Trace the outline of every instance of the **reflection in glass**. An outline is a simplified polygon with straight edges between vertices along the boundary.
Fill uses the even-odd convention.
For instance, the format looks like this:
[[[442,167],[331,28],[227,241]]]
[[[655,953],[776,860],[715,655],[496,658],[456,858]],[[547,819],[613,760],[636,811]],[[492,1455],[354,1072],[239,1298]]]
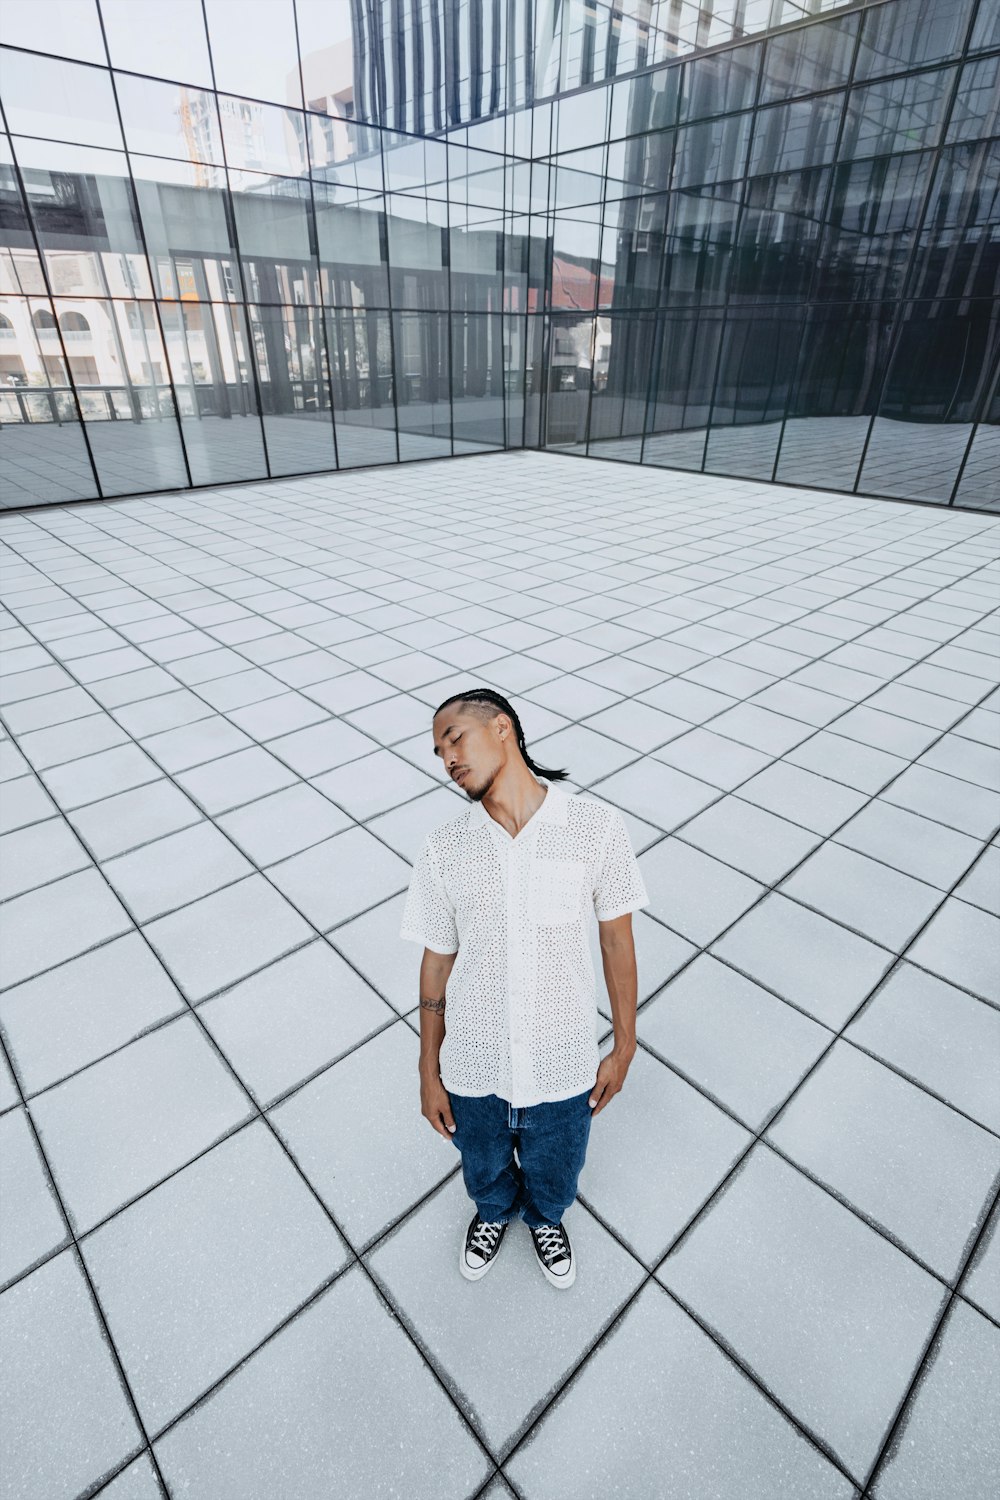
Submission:
[[[224,160],[216,99],[214,94],[179,84],[165,83],[118,73],[115,82],[127,146],[130,151],[177,158],[188,161],[221,164]]]
[[[690,121],[749,108],[754,105],[762,47],[760,43],[740,48],[736,51],[711,54],[685,64],[680,106],[680,120]]]
[[[949,148],[940,156],[918,242],[918,248],[910,278],[910,290],[913,296],[1000,296],[1000,240],[995,229],[1000,220],[1000,139]]]
[[[705,460],[705,470],[768,479],[772,476],[788,396],[795,373],[801,334],[802,315],[798,309],[780,310],[763,317],[754,313],[730,312],[726,320]]]
[[[656,307],[659,295],[661,272],[667,269],[664,251],[666,218],[669,200],[665,194],[628,199],[606,205],[603,222],[601,264],[599,269],[598,306],[618,309]]]
[[[762,74],[760,102],[766,103],[844,84],[848,81],[859,18],[854,14],[773,37],[766,44]]]
[[[673,184],[676,189],[693,186],[740,174],[744,170],[752,116],[748,113],[684,127],[677,132],[674,154]],[[752,170],[765,170],[759,165]]]
[[[327,313],[327,324],[339,464],[344,467],[397,462],[397,454],[390,313],[370,311],[362,314],[344,310]]]
[[[387,197],[387,223],[392,303],[395,308],[446,310],[448,306],[447,227],[448,219],[447,204],[393,193]]]
[[[504,410],[504,360],[502,323],[500,315],[470,314],[451,318],[452,340],[451,353],[454,449],[455,454],[505,446]]]
[[[399,455],[401,460],[445,456],[451,454],[451,405],[449,393],[449,318],[439,313],[398,312],[393,314],[393,354],[399,430]]]
[[[273,173],[288,176],[305,176],[308,172],[308,156],[305,138],[307,120],[301,111],[274,106],[243,98],[219,94],[219,107],[227,163],[230,168]]]
[[[344,190],[317,182],[313,186],[323,300],[327,306],[362,308],[388,306],[388,244],[382,195],[358,195],[351,201]]]
[[[226,210],[225,179],[223,169],[139,156],[130,157],[139,209],[157,296],[168,300],[231,301],[239,299],[239,273]]]
[[[503,222],[500,214],[477,208],[452,205],[449,236],[450,278],[450,299],[453,312],[477,311],[496,312],[502,306]]]
[[[32,220],[53,292],[84,297],[150,297],[152,291],[125,154],[24,139],[15,142]]]
[[[750,180],[740,229],[735,273],[730,290],[730,301],[800,301],[809,295],[830,175],[829,169],[815,169]]]
[[[819,254],[815,283],[815,297],[833,302],[901,296],[909,256],[933,159],[930,152],[879,158],[836,168],[828,214],[828,226]]]
[[[336,463],[327,372],[325,335],[320,314],[316,307],[300,306],[252,306],[248,309],[269,463],[272,474],[287,474],[336,468]]]
[[[212,88],[212,80],[201,0],[101,0],[101,10],[112,67],[127,71],[180,80],[189,85]]]
[[[194,484],[209,484],[266,476],[267,472],[260,421],[250,366],[248,339],[242,309],[229,305],[184,302],[161,305],[160,314],[185,446]]]
[[[55,53],[78,60],[104,64],[107,60],[95,0],[49,0],[43,5],[37,0],[3,0],[3,37],[8,46]]]
[[[937,144],[955,76],[955,69],[951,68],[875,84],[850,90],[839,154],[843,157],[855,158]]]
[[[874,77],[948,59],[960,48],[974,0],[893,0],[893,4],[872,6],[862,17],[861,40],[855,67],[855,79]]]
[[[237,238],[249,298],[255,301],[282,304],[319,303],[318,265],[313,250],[314,243],[312,197],[308,181],[230,172]]]
[[[773,106],[758,112],[750,168],[751,175],[784,171],[821,164],[832,160],[844,101],[842,94],[805,101]]]
[[[656,336],[657,350],[647,434],[642,462],[699,471],[702,465],[722,328],[722,315],[713,313],[708,315],[660,314]]]
[[[963,69],[953,105],[947,136],[949,142],[973,139],[997,134],[1000,123],[1000,55],[966,64]]]
[[[581,446],[585,445],[592,379],[606,380],[610,343],[609,318],[586,317],[554,314],[550,320],[545,415],[544,447]]]
[[[702,187],[674,193],[669,200],[664,277],[661,299],[666,306],[674,307],[698,302],[713,303],[724,300],[731,268],[731,260],[743,184],[736,182]]]
[[[104,69],[0,47],[0,72],[7,125],[11,133],[66,141],[80,144],[121,148],[122,140],[109,73]]]
[[[204,0],[216,86],[221,92],[288,105],[301,109],[303,105],[296,40],[296,28],[292,0]]]
[[[640,462],[646,413],[648,378],[653,362],[653,343],[655,335],[655,318],[649,314],[641,316],[615,316],[597,319],[598,335],[588,433],[588,451],[632,462]]]
[[[782,482],[801,483],[849,491],[853,490],[881,383],[894,314],[893,303],[874,303],[867,305],[838,305],[812,309],[803,329],[799,365],[788,407],[775,478]]]
[[[894,351],[858,485],[863,492],[948,503],[985,394],[985,388],[997,343],[997,325],[989,304],[937,301],[927,304],[909,304],[897,334]]]

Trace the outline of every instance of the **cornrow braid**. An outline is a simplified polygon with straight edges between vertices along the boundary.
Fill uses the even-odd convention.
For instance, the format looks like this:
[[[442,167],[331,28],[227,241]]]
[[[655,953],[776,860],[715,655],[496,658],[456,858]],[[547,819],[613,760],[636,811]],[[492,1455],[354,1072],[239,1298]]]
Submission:
[[[453,695],[444,701],[435,712],[434,717],[450,704],[457,702],[483,706],[482,718],[493,719],[498,711],[509,715],[515,730],[518,746],[525,761],[532,773],[551,782],[569,779],[569,772],[565,768],[556,770],[540,766],[528,755],[523,730],[516,711],[507,699],[493,690],[486,688],[477,688]],[[489,707],[496,711],[490,714]]]

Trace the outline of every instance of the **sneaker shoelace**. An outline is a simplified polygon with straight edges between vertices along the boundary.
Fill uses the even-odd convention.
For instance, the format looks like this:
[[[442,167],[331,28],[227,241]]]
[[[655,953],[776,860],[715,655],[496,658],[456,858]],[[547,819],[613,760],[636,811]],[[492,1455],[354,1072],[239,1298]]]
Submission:
[[[533,1233],[540,1252],[546,1265],[551,1267],[554,1261],[569,1258],[569,1250],[561,1226],[542,1225],[534,1229]]]
[[[475,1250],[488,1256],[492,1253],[504,1224],[500,1222],[494,1222],[480,1221],[469,1241],[469,1249]]]

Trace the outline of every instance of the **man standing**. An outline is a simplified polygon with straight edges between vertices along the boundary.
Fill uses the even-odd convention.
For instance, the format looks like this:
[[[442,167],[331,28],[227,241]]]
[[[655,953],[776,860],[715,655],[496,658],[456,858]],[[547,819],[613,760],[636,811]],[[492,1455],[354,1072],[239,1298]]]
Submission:
[[[422,1115],[461,1152],[464,1183],[477,1208],[460,1247],[459,1270],[470,1281],[483,1277],[494,1262],[511,1218],[523,1217],[531,1233],[538,1264],[552,1286],[571,1286],[577,1267],[562,1215],[575,1199],[593,1118],[621,1088],[635,1050],[637,977],[630,913],[650,903],[621,813],[585,795],[569,796],[557,785],[568,773],[541,769],[527,754],[519,717],[505,697],[485,688],[449,698],[433,715],[434,752],[473,805],[428,835],[414,866],[399,935],[425,945],[420,972],[420,1079]],[[585,925],[588,904],[598,918],[603,965],[612,1009],[615,1046],[602,1060],[598,1051],[595,977]]]

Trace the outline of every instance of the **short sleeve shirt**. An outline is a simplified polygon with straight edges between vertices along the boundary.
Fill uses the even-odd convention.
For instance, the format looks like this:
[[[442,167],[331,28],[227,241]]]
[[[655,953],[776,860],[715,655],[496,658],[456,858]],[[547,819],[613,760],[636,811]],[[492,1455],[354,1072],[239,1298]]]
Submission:
[[[476,1097],[495,1093],[518,1108],[572,1097],[592,1087],[599,1063],[596,982],[588,932],[591,912],[602,922],[649,905],[649,899],[621,812],[583,794],[568,795],[557,783],[540,782],[548,788],[544,801],[514,838],[477,802],[428,835],[415,861],[399,934],[436,952],[458,955],[446,985],[445,1035],[438,1064],[447,1091]]]

